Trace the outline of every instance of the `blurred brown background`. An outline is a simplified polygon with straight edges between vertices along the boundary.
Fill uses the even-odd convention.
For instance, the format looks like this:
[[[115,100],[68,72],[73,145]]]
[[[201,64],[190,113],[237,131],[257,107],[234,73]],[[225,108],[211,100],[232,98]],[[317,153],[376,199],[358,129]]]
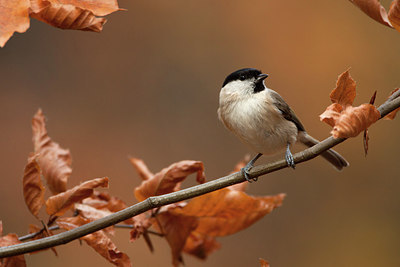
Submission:
[[[108,16],[109,20],[101,34],[60,30],[33,20],[27,33],[15,35],[0,52],[1,87],[0,92],[0,145],[3,151],[0,155],[1,185],[0,218],[4,224],[4,231],[25,234],[30,223],[38,223],[23,203],[21,180],[28,153],[32,151],[30,119],[40,106],[48,119],[48,130],[51,137],[73,153],[73,174],[68,183],[69,188],[86,179],[107,176],[111,179],[109,192],[122,198],[129,204],[134,204],[133,189],[140,181],[127,159],[127,154],[143,158],[154,172],[178,160],[187,159],[203,160],[209,180],[227,174],[248,150],[223,128],[216,115],[219,89],[226,75],[241,67],[256,67],[271,75],[266,81],[268,87],[278,90],[296,112],[310,133],[321,140],[328,136],[330,128],[319,121],[318,116],[330,102],[329,95],[340,73],[351,67],[351,74],[358,83],[356,105],[368,101],[374,90],[378,90],[377,103],[382,103],[393,89],[400,86],[399,63],[400,34],[373,21],[346,0],[336,1],[211,1],[158,0],[154,1],[120,1],[120,6],[129,10]],[[340,174],[320,158],[298,166],[295,171],[289,169],[267,175],[249,186],[249,193],[255,195],[288,193],[283,206],[248,229],[235,235],[219,239],[223,247],[203,262],[185,255],[186,266],[258,266],[258,257],[266,258],[274,267],[287,266],[400,266],[400,184],[398,159],[400,123],[398,118],[394,121],[380,121],[370,129],[370,154],[364,158],[361,136],[336,147],[352,164]],[[76,241],[58,248],[59,258],[48,251],[26,257],[29,266],[110,266],[106,261],[85,244],[81,248]],[[148,252],[143,240],[129,244],[127,231],[118,229],[115,241],[119,249],[127,253],[135,266],[170,266],[170,251],[165,241],[154,236],[155,254]],[[382,1],[387,8],[391,1]]]

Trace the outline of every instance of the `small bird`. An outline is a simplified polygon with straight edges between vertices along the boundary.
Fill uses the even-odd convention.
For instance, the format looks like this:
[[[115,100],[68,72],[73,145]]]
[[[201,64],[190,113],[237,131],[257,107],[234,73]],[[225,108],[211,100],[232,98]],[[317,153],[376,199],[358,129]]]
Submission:
[[[249,172],[258,158],[264,155],[274,154],[281,150],[286,149],[285,158],[289,167],[295,168],[295,163],[289,147],[298,141],[310,147],[320,142],[318,140],[307,134],[304,127],[293,111],[278,93],[273,90],[266,87],[264,81],[268,76],[257,69],[251,68],[245,68],[236,71],[227,76],[223,83],[219,98],[218,116],[226,128],[233,132],[242,142],[258,153],[242,170],[247,181],[257,180],[257,177],[250,178]],[[350,165],[340,154],[333,150],[327,150],[320,155],[330,162],[337,170]]]

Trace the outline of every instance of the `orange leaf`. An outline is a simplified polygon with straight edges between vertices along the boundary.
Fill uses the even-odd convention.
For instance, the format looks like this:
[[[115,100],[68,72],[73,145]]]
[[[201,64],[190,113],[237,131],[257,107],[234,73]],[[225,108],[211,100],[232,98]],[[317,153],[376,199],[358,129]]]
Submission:
[[[152,178],[154,175],[148,168],[146,164],[145,164],[143,160],[136,158],[130,157],[129,159],[131,163],[138,173],[140,177],[144,180],[148,180]]]
[[[55,194],[65,191],[68,178],[69,178],[72,172],[71,165],[71,156],[69,151],[60,147],[58,143],[53,142],[50,138],[47,133],[44,116],[40,108],[32,119],[33,141],[35,153],[40,155],[37,161],[42,171],[44,177],[51,191]]]
[[[44,22],[58,28],[65,29],[80,30],[87,31],[100,32],[107,19],[96,17],[92,11],[88,10],[69,4],[64,4],[51,1],[41,0],[31,0],[32,4],[30,16],[36,19]]]
[[[234,190],[230,190],[225,188],[195,198],[182,208],[177,207],[168,211],[172,213],[195,217],[199,220],[199,224],[195,231],[199,233],[210,236],[223,236],[233,234],[248,227],[282,204],[285,194],[280,194],[275,196],[255,197],[250,196],[243,192]]]
[[[46,204],[46,210],[49,215],[56,216],[60,216],[64,214],[74,203],[78,202],[92,195],[93,193],[93,189],[100,186],[103,187],[108,187],[108,180],[107,176],[102,178],[98,178],[87,181],[65,192],[58,194],[47,199]]]
[[[129,257],[124,253],[119,251],[111,239],[101,230],[85,236],[80,238],[83,240],[97,252],[106,259],[114,265],[123,267],[132,266]],[[58,219],[57,223],[59,227],[67,230],[70,230],[83,225],[91,221],[80,216],[75,217],[63,218]]]
[[[336,84],[336,88],[331,92],[330,96],[332,103],[337,103],[343,106],[352,105],[356,95],[356,84],[354,80],[352,78],[349,73],[349,69],[339,76]]]
[[[30,27],[28,8],[29,10],[29,0],[12,0],[14,1],[6,0],[0,0],[0,47],[4,47],[5,44],[13,34],[15,31],[22,33],[26,31]]]
[[[78,212],[81,216],[92,221],[95,220],[105,217],[112,214],[112,212],[104,210],[97,209],[88,205],[83,204],[75,203],[74,207]],[[104,229],[103,230],[109,234],[113,235],[115,234],[114,227],[115,226],[111,226]]]
[[[259,259],[260,263],[260,267],[270,267],[269,261],[268,263],[266,260],[265,260],[261,258]]]
[[[216,241],[214,237],[207,236],[199,233],[195,231],[193,231],[190,235],[186,241],[185,246],[183,249],[183,251],[198,258],[202,259],[206,259],[208,255],[217,250],[222,246]]]
[[[392,25],[396,30],[400,32],[400,1],[398,0],[394,0],[391,4],[389,11],[388,17]]]
[[[400,109],[400,108],[398,108],[394,110],[388,114],[384,117],[386,119],[393,120],[395,117],[397,113]],[[389,98],[396,92],[400,89],[400,88],[398,88],[393,91],[391,93],[389,97]]]
[[[197,172],[197,176],[196,180],[200,183],[203,183],[205,181],[204,170],[204,166],[202,162],[198,161],[185,160],[173,164],[166,168],[165,168],[148,180],[143,181],[139,187],[135,188],[135,196],[138,201],[142,201],[148,198],[148,197],[165,194],[173,192],[180,190],[180,185],[183,180],[189,175],[193,173]]]
[[[21,255],[17,256],[0,259],[0,266],[5,267],[25,267],[26,265],[24,255]],[[18,236],[15,234],[11,233],[5,236],[2,236],[3,232],[2,220],[1,222],[0,220],[0,247],[4,247],[22,243],[18,240]]]
[[[39,155],[35,154],[28,158],[28,162],[25,167],[23,181],[23,191],[25,202],[29,209],[32,214],[38,219],[38,214],[40,209],[44,203],[44,197],[45,189],[42,183],[41,178],[41,173],[40,168],[36,161]]]
[[[357,107],[352,106],[356,93],[355,89],[356,83],[351,77],[348,70],[339,76],[336,88],[331,92],[330,97],[333,103],[329,106],[326,109],[320,116],[320,120],[328,124],[334,128],[331,133],[334,138],[343,138],[354,137],[366,129],[380,118],[380,113],[372,104],[363,104]]]
[[[357,107],[348,106],[341,114],[334,127],[331,133],[334,138],[345,138],[354,137],[366,129],[380,118],[380,114],[378,110],[374,106],[370,104],[363,104]]]
[[[118,3],[116,0],[95,0],[97,1],[89,0],[48,0],[48,2],[55,4],[63,4],[72,5],[78,7],[82,9],[88,10],[92,12],[97,16],[104,16],[119,10]],[[39,1],[37,0],[30,0],[33,1]]]
[[[179,266],[179,264],[183,262],[182,259],[181,253],[185,245],[187,239],[192,231],[196,228],[198,223],[196,218],[191,216],[182,215],[176,214],[172,214],[168,211],[157,214],[157,219],[158,225],[162,233],[164,234],[167,241],[170,246],[172,254],[173,264],[175,266]]]
[[[386,26],[391,27],[392,27],[388,19],[388,15],[385,9],[380,3],[378,0],[350,0],[351,2],[360,8],[363,12],[376,21]]]

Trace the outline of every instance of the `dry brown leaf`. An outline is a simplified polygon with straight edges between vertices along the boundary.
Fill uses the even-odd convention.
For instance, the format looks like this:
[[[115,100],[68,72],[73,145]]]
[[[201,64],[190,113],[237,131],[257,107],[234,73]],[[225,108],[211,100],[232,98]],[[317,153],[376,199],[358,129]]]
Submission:
[[[328,124],[334,128],[331,133],[334,138],[345,138],[354,137],[366,129],[380,118],[380,113],[372,104],[363,104],[357,107],[352,106],[356,94],[355,87],[356,85],[354,81],[351,77],[348,71],[346,71],[339,76],[336,88],[331,92],[330,96],[333,103],[329,106],[326,109],[320,116],[320,120]]]
[[[46,204],[46,210],[49,215],[54,216],[60,216],[63,214],[76,203],[92,195],[94,188],[99,187],[108,187],[108,180],[107,176],[102,178],[98,178],[83,182],[83,183],[65,192],[58,194],[47,199]]]
[[[269,262],[261,258],[259,259],[260,263],[260,267],[270,267],[270,266]]]
[[[55,194],[66,191],[67,186],[67,182],[72,172],[71,166],[72,160],[69,150],[61,148],[58,143],[52,141],[47,133],[45,122],[45,118],[40,108],[33,118],[32,121],[33,141],[35,153],[40,155],[37,161],[44,177],[50,190]]]
[[[187,239],[192,231],[196,228],[198,223],[196,218],[192,216],[181,215],[177,214],[172,214],[168,211],[157,214],[157,224],[161,233],[163,233],[171,249],[172,257],[172,262],[174,266],[179,266],[179,264],[183,262],[182,259],[181,253],[185,245]]]
[[[199,233],[195,231],[193,231],[187,239],[185,245],[183,249],[184,252],[194,256],[200,259],[206,259],[208,255],[217,250],[220,249],[221,245],[216,241],[214,237],[207,236]]]
[[[17,256],[5,258],[0,259],[0,266],[5,267],[26,267],[26,263],[25,260],[24,255],[19,255]],[[3,232],[3,227],[1,219],[0,222],[0,247],[4,247],[22,243],[18,240],[18,236],[15,234],[11,233],[5,236],[2,236]]]
[[[331,92],[330,96],[332,103],[337,103],[344,107],[348,105],[352,105],[354,100],[356,96],[356,84],[354,80],[352,78],[349,73],[349,69],[339,76],[336,84],[336,88]]]
[[[400,109],[400,108],[398,108],[394,110],[385,116],[384,118],[389,120],[393,120],[395,117],[397,113]],[[398,89],[393,90],[389,96],[389,98],[396,92],[400,89],[400,88],[396,88]]]
[[[197,174],[196,180],[200,183],[205,182],[204,170],[204,166],[202,162],[198,161],[185,160],[173,164],[154,175],[151,179],[143,181],[139,187],[135,188],[135,196],[138,201],[142,201],[148,198],[148,197],[165,194],[173,192],[180,190],[180,185],[183,180],[189,175],[196,172]]]
[[[136,158],[130,157],[129,160],[130,162],[136,170],[141,178],[144,180],[150,180],[154,175],[148,168],[144,161],[138,158]]]
[[[363,138],[363,142],[365,155],[366,157],[368,153],[369,141],[369,136],[368,129],[366,129],[365,128]],[[375,102],[377,91],[375,91],[370,100],[370,104],[373,105]]]
[[[22,33],[26,31],[30,25],[28,8],[29,10],[29,0],[12,0],[14,1],[6,0],[0,0],[0,47],[4,47],[5,44],[13,34],[14,32],[18,32]]]
[[[82,9],[88,10],[92,12],[97,16],[104,16],[119,10],[118,3],[116,0],[48,0],[48,2],[55,4],[64,4],[72,5],[78,7]],[[33,1],[39,1],[37,0],[30,0]]]
[[[117,266],[125,267],[132,266],[129,257],[124,253],[119,251],[111,239],[101,230],[85,236],[80,238],[83,240],[97,252],[106,259],[113,264]],[[75,217],[61,218],[56,221],[60,228],[62,228],[66,230],[70,230],[86,224],[91,221],[80,216]]]
[[[110,211],[97,209],[88,205],[83,204],[75,203],[74,207],[77,212],[83,217],[92,221],[95,220],[105,217],[112,214]],[[102,229],[109,234],[112,235],[116,234],[115,233],[114,226],[109,227]]]
[[[388,16],[388,17],[392,25],[396,30],[400,32],[400,1],[398,0],[397,0],[392,1],[389,11]]]
[[[376,21],[386,26],[391,27],[393,27],[392,26],[389,21],[387,12],[386,11],[384,7],[380,4],[379,0],[350,0],[353,4],[360,8],[363,12]]]
[[[224,236],[236,233],[248,227],[282,204],[285,194],[281,194],[274,196],[256,197],[250,196],[243,192],[234,190],[230,190],[225,188],[195,198],[182,208],[178,208],[170,209],[169,212],[183,215],[196,217],[199,222],[196,232],[210,236]]]
[[[28,158],[28,162],[25,167],[23,181],[23,191],[25,202],[28,208],[33,215],[38,218],[39,209],[40,210],[44,203],[44,197],[45,189],[42,183],[41,178],[41,173],[40,168],[36,161],[39,155],[35,154]]]
[[[51,1],[41,0],[31,0],[32,4],[30,16],[41,21],[62,29],[80,30],[87,31],[100,32],[102,29],[107,19],[97,17],[89,10],[83,9],[79,7],[69,4],[64,4]]]

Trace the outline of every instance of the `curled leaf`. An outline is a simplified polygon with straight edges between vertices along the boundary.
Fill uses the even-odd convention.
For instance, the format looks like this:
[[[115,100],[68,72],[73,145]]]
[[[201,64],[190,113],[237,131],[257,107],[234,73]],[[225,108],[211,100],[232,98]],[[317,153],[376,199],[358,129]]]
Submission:
[[[35,154],[28,158],[28,162],[25,167],[23,181],[23,191],[25,202],[28,208],[33,215],[38,219],[38,214],[40,209],[44,203],[44,197],[45,189],[42,183],[41,178],[41,173],[40,168],[36,161],[39,155]]]
[[[148,168],[146,164],[145,164],[143,160],[136,158],[131,157],[129,158],[130,162],[136,170],[141,178],[144,180],[148,180],[152,178],[154,175]]]
[[[5,44],[14,33],[14,32],[18,32],[22,33],[26,31],[30,26],[28,9],[29,9],[29,0],[9,1],[11,0],[0,0],[0,47],[4,47]]]
[[[266,260],[265,260],[261,258],[259,259],[260,263],[260,267],[270,267],[269,261],[268,263]]]
[[[53,196],[49,198],[46,202],[46,211],[49,215],[54,216],[61,216],[70,208],[76,203],[92,195],[93,193],[93,189],[97,187],[108,187],[108,180],[107,176],[102,178],[98,178],[87,181],[67,191]]]
[[[97,1],[89,0],[47,0],[51,3],[58,3],[72,5],[78,7],[82,9],[91,11],[92,12],[97,16],[104,16],[119,10],[118,3],[116,0],[95,0]],[[30,0],[32,1],[36,1],[38,0]],[[43,1],[44,0],[40,0],[38,1]]]
[[[68,4],[64,4],[51,1],[31,0],[36,3],[32,5],[32,11],[30,16],[58,28],[65,29],[80,30],[87,31],[100,32],[102,29],[107,19],[99,18],[94,15],[92,11],[80,8],[74,5]]]
[[[94,208],[88,205],[83,204],[75,203],[74,207],[77,212],[83,217],[92,221],[95,220],[105,217],[112,214],[112,212],[106,210],[102,210]],[[111,226],[104,229],[103,230],[109,234],[114,235],[115,233],[114,226]]]
[[[385,9],[380,3],[378,0],[350,0],[353,4],[360,8],[363,12],[376,21],[386,26],[391,27],[393,26],[389,23],[388,15]]]
[[[33,118],[32,121],[33,141],[35,154],[39,154],[37,161],[45,178],[50,190],[55,194],[66,191],[67,185],[67,181],[72,172],[71,166],[72,160],[69,150],[61,148],[58,143],[52,141],[47,133],[45,122],[45,118],[40,108]]]
[[[350,75],[349,70],[347,70],[339,76],[336,84],[336,88],[331,92],[330,96],[332,103],[337,103],[341,105],[342,106],[352,105],[356,95],[356,84],[355,82]]]
[[[204,170],[204,166],[202,162],[198,161],[185,160],[173,164],[157,173],[150,179],[143,181],[139,187],[135,188],[135,196],[138,201],[142,201],[148,198],[148,197],[165,194],[177,191],[180,189],[180,185],[183,180],[189,175],[193,173],[197,173],[196,179],[199,183],[203,183],[205,181]]]
[[[85,236],[80,238],[83,240],[97,252],[106,259],[110,262],[116,266],[126,267],[131,266],[130,258],[124,253],[118,250],[114,243],[111,240],[102,230],[101,230]],[[70,230],[78,227],[90,222],[90,220],[77,215],[76,217],[61,218],[56,221],[60,228],[62,228],[66,230]]]

